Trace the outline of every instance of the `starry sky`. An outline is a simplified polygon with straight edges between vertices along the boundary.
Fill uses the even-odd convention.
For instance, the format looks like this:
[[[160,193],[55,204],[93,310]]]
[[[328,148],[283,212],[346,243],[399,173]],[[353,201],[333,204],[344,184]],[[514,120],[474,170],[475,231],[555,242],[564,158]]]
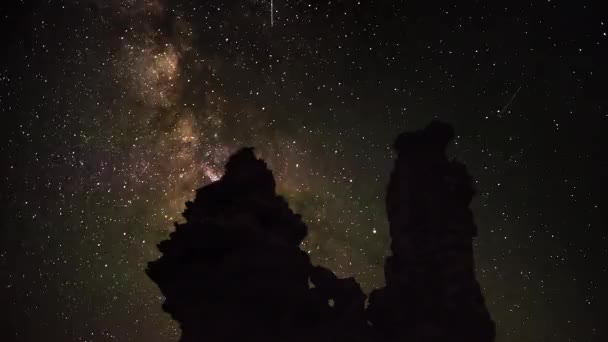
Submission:
[[[608,71],[608,17],[598,1],[525,1],[273,0],[248,0],[69,0],[45,1],[13,0],[0,3],[3,50],[0,62],[0,306],[5,310],[0,329],[2,341],[176,341],[180,330],[161,309],[162,297],[144,273],[146,263],[158,257],[155,244],[168,236],[194,189],[221,177],[226,158],[241,146],[253,146],[274,171],[279,191],[304,218],[310,233],[303,246],[315,263],[329,267],[341,276],[355,276],[366,291],[383,286],[382,264],[389,247],[383,195],[392,165],[391,143],[399,132],[424,127],[433,117],[455,124],[457,136],[449,152],[468,165],[479,193],[472,206],[480,232],[476,242],[477,272],[498,331],[497,341],[605,341],[608,336],[605,320],[608,310],[608,262],[607,187]]]

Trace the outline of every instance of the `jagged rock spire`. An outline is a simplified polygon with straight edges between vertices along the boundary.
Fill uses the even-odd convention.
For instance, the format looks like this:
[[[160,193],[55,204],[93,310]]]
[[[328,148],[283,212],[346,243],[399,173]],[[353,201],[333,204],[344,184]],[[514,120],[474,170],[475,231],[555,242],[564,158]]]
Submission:
[[[307,254],[298,248],[308,230],[298,214],[293,213],[284,199],[276,194],[273,175],[264,162],[256,158],[252,148],[245,148],[232,155],[226,165],[224,177],[198,190],[194,201],[186,203],[185,223],[177,225],[169,240],[159,243],[159,249],[163,254],[161,258],[150,263],[147,272],[166,298],[162,308],[180,323],[182,332],[181,342],[200,341],[330,341],[343,332],[338,323],[359,318],[358,326],[363,326],[363,307],[365,296],[353,279],[339,280],[331,271],[318,267],[313,267]],[[315,286],[312,290],[309,281]]]
[[[392,241],[391,246],[392,255],[387,258],[385,265],[386,287],[371,293],[368,315],[380,340],[474,342],[489,342],[494,340],[495,330],[475,276],[472,239],[477,232],[469,206],[474,193],[471,178],[463,165],[455,161],[449,161],[446,154],[446,148],[454,134],[451,125],[435,121],[422,130],[401,134],[397,139],[394,146],[397,156],[387,191],[386,205]]]

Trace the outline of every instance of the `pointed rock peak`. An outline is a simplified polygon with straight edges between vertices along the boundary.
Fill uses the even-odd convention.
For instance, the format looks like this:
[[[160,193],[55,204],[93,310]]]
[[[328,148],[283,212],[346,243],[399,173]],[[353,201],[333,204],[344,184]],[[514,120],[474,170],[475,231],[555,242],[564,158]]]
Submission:
[[[259,191],[267,195],[275,193],[275,181],[272,173],[268,168],[266,163],[262,160],[257,158],[252,147],[247,147],[239,150],[230,157],[225,166],[225,173],[221,180],[227,186],[233,186],[238,187],[244,191]]]
[[[256,157],[253,148],[241,148],[229,158],[225,166],[225,174],[217,181],[209,184],[197,190],[196,197],[193,202],[186,203],[186,209],[183,214],[187,221],[192,221],[196,222],[214,220],[252,227],[259,229],[291,246],[298,246],[306,236],[307,229],[300,216],[292,211],[284,198],[278,195],[275,190],[276,186],[273,174],[264,161]]]

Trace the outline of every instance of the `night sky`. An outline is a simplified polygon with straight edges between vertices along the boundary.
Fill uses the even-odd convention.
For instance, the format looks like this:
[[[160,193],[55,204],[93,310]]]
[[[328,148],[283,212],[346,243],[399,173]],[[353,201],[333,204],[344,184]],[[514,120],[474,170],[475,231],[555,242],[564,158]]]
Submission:
[[[608,134],[608,11],[601,11],[600,1],[455,1],[360,1],[274,0],[272,16],[270,0],[106,0],[4,1],[0,5],[3,50],[0,59],[0,260],[0,341],[176,341],[180,330],[162,310],[160,292],[144,273],[146,263],[157,258],[156,243],[167,237],[195,189],[221,177],[226,158],[240,146],[253,146],[273,169],[280,191],[309,226],[309,235],[303,247],[316,263],[329,267],[341,276],[355,276],[366,291],[383,286],[382,265],[390,245],[383,198],[392,164],[391,142],[400,131],[423,128],[434,117],[454,124],[458,136],[450,152],[467,165],[479,189],[473,207],[480,233],[476,243],[478,276],[498,330],[498,341],[608,341],[608,195]]]

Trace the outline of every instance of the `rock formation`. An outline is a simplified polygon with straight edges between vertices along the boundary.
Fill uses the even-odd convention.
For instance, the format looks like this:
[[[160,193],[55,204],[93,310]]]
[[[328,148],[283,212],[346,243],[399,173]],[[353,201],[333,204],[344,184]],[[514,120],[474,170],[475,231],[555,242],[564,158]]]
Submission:
[[[364,307],[366,297],[353,278],[339,279],[330,270],[312,265],[307,254],[298,247],[308,232],[299,215],[293,213],[284,199],[276,194],[273,175],[264,162],[256,158],[251,148],[242,149],[229,158],[222,179],[198,190],[194,201],[186,203],[185,223],[177,225],[169,239],[158,244],[163,257],[150,263],[147,272],[166,298],[162,308],[179,322],[182,330],[181,342],[204,341],[331,341],[493,342],[495,331],[474,273],[472,238],[477,234],[472,214],[468,207],[474,193],[470,177],[462,164],[447,159],[445,148],[454,135],[449,125],[433,122],[425,130],[400,135],[394,146],[398,155],[388,188],[386,203],[392,241],[392,254],[385,263],[386,286],[371,293],[368,309]]]
[[[331,271],[312,265],[307,254],[298,248],[308,230],[298,215],[293,213],[284,199],[276,195],[273,175],[264,162],[256,158],[251,148],[245,148],[233,155],[226,164],[224,177],[198,190],[194,201],[186,203],[185,223],[177,225],[169,240],[159,243],[159,249],[163,254],[159,260],[149,263],[147,274],[159,287],[165,298],[163,309],[179,322],[182,330],[181,342],[200,341],[330,341],[341,332],[341,322],[355,322],[360,326],[364,326],[363,308],[365,296],[353,279],[338,280]],[[309,280],[315,285],[313,289],[309,284]]]
[[[463,165],[455,161],[449,161],[446,155],[446,148],[453,135],[452,126],[438,122],[433,122],[423,130],[399,135],[394,146],[397,156],[389,184],[386,199],[386,207],[392,241],[391,246],[392,255],[385,262],[386,287],[372,292],[367,313],[379,341],[418,341],[485,342],[494,341],[495,327],[485,306],[481,290],[475,278],[475,272],[472,239],[478,233],[469,206],[474,193],[471,179]]]

